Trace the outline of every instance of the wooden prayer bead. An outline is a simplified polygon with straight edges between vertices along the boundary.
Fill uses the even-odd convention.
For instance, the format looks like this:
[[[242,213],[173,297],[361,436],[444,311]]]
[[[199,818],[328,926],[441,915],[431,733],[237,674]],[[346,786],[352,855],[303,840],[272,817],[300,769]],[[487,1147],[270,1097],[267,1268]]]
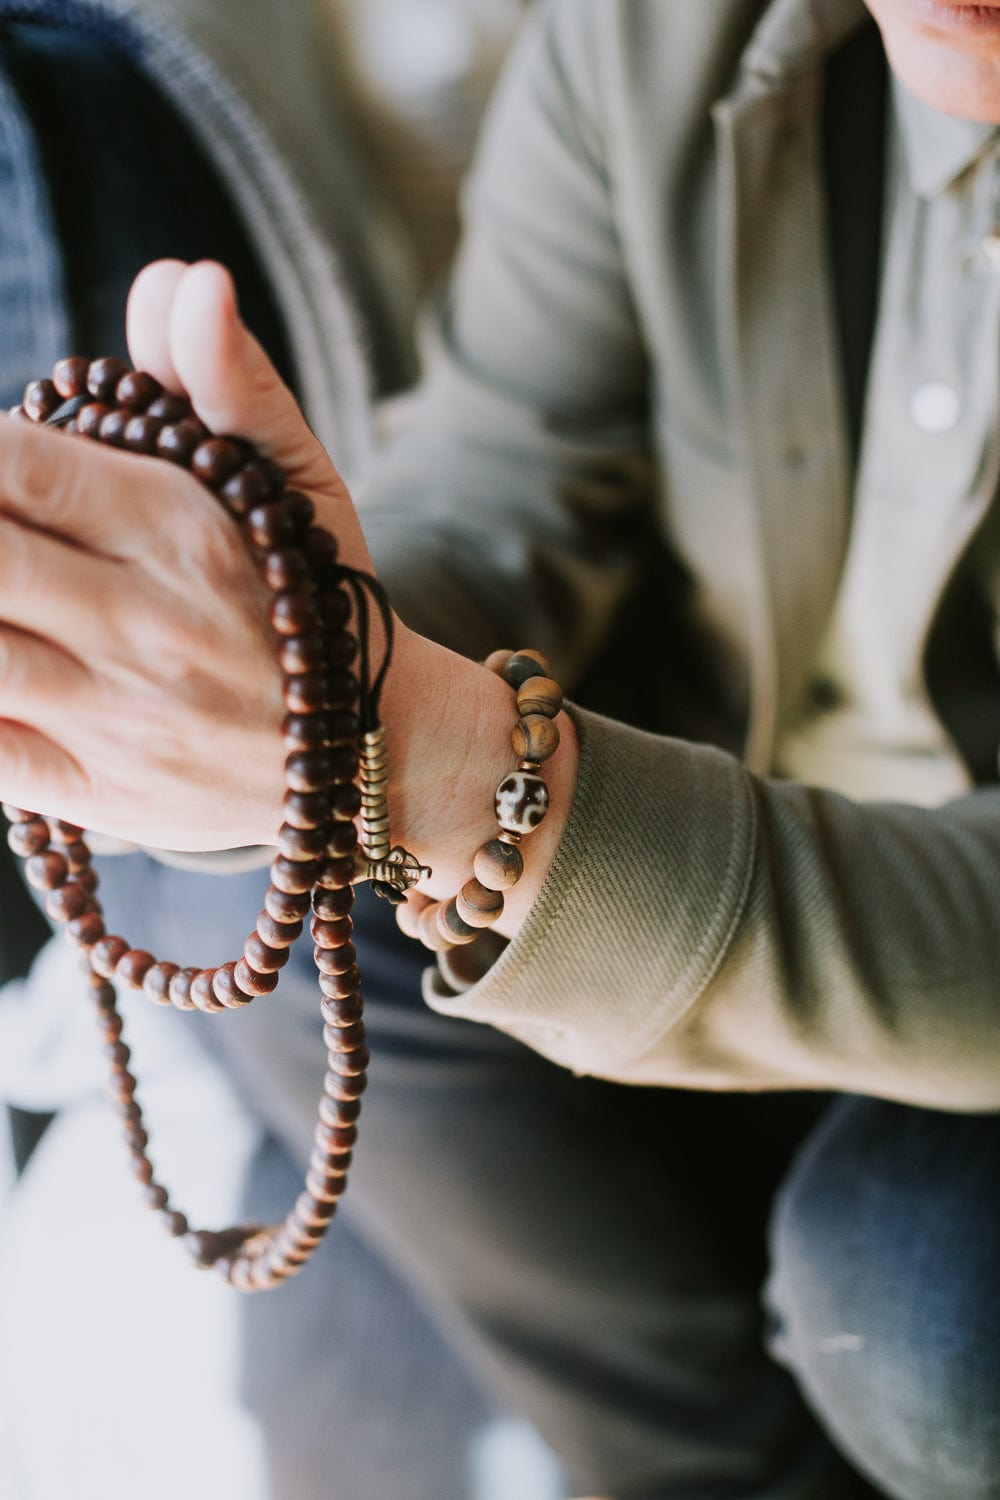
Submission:
[[[463,886],[456,899],[458,915],[470,926],[479,928],[490,926],[499,919],[504,907],[504,899],[502,893],[489,889],[474,877]]]
[[[163,392],[149,404],[146,414],[161,423],[174,424],[190,416],[190,406],[183,398],[169,393]]]
[[[447,901],[435,905],[435,918],[439,933],[451,945],[462,945],[473,941],[479,934],[480,929],[465,922],[458,912],[456,899],[452,898]]]
[[[311,905],[315,914],[326,920],[334,920],[350,915],[354,904],[354,894],[351,888],[331,890],[318,889],[313,892]]]
[[[315,521],[315,506],[308,496],[300,492],[292,490],[285,490],[284,501],[288,515],[295,529],[301,533],[306,533]]]
[[[86,378],[86,388],[96,401],[109,402],[114,396],[118,382],[127,373],[128,367],[121,359],[114,357],[103,357],[90,362]]]
[[[78,412],[76,420],[77,431],[83,436],[96,441],[100,439],[101,426],[104,420],[111,412],[111,408],[104,403],[92,402],[85,406]]]
[[[149,407],[162,393],[162,387],[156,379],[147,373],[128,369],[119,379],[115,388],[115,400],[122,406],[135,413],[145,413]]]
[[[225,480],[218,492],[221,500],[232,515],[242,517],[274,496],[274,486],[261,468],[252,463],[239,469]],[[289,587],[289,584],[270,584],[271,587]],[[307,577],[304,566],[301,572],[302,582]]]
[[[326,831],[322,828],[300,829],[286,823],[281,826],[278,836],[278,847],[281,854],[286,858],[294,861],[311,860],[324,853],[327,847]]]
[[[86,393],[89,362],[86,358],[75,356],[59,360],[54,367],[52,377],[54,386],[63,400],[68,400]]]
[[[200,969],[193,967],[180,968],[171,978],[168,987],[168,992],[171,1005],[180,1010],[187,1011],[196,1009],[195,1003],[191,998],[191,987],[193,982],[198,976]]]
[[[34,855],[27,859],[25,866],[26,879],[33,888],[40,891],[51,891],[66,881],[69,874],[69,866],[65,856],[53,850],[49,850]]]
[[[107,933],[104,921],[99,913],[92,911],[71,920],[66,927],[67,937],[78,947],[85,950],[91,947]]]
[[[252,994],[240,988],[235,979],[236,961],[230,961],[218,968],[215,972],[212,983],[214,995],[223,1007],[229,1009],[240,1009],[250,1004],[253,998]]]
[[[326,820],[330,809],[330,795],[325,789],[317,793],[287,792],[283,802],[284,817],[289,824],[300,829],[313,829]]]
[[[268,501],[253,507],[245,517],[246,534],[253,545],[264,552],[287,546],[295,540],[295,527],[286,503],[281,501]]]
[[[145,995],[155,1003],[166,1005],[171,1003],[169,989],[170,983],[174,976],[179,970],[179,966],[175,964],[166,962],[161,962],[153,965],[147,972],[143,981],[143,990]]]
[[[316,629],[282,639],[278,651],[278,661],[283,671],[291,675],[317,671],[325,667],[327,661],[325,637],[320,630]]]
[[[108,446],[119,448],[124,447],[125,439],[125,431],[129,421],[128,414],[118,409],[112,408],[100,422],[99,437],[101,442]]]
[[[33,819],[13,825],[8,832],[8,844],[13,853],[24,859],[45,851],[50,845],[50,836],[48,823],[42,819]]]
[[[476,878],[487,888],[497,891],[504,891],[513,887],[521,877],[524,867],[523,857],[518,849],[495,838],[482,846],[474,857],[473,868]]]
[[[332,949],[337,948],[351,939],[353,924],[349,917],[331,921],[314,916],[310,925],[310,933],[315,944],[320,947]]]
[[[341,1076],[354,1078],[362,1076],[370,1062],[369,1048],[362,1046],[349,1052],[337,1053],[332,1057],[330,1067]]]
[[[246,938],[244,946],[244,958],[252,970],[259,974],[267,975],[278,971],[288,963],[289,951],[287,947],[273,948],[262,940],[256,931]]]
[[[176,423],[164,425],[157,438],[156,450],[159,456],[182,466],[187,466],[192,456],[204,438],[204,429],[201,424],[190,418],[186,418]]]
[[[272,625],[279,634],[286,636],[293,636],[315,627],[318,618],[314,599],[310,593],[298,590],[290,590],[277,594],[272,601],[270,615]]]
[[[363,1005],[358,995],[351,994],[341,998],[325,997],[322,1003],[322,1013],[326,1021],[332,1024],[345,1027],[357,1024],[363,1018]]]
[[[271,887],[266,893],[264,902],[265,910],[275,921],[282,922],[296,921],[305,917],[310,910],[310,893],[293,893],[280,890],[276,887]]]
[[[25,413],[32,422],[44,422],[62,403],[62,399],[52,380],[35,380],[26,387],[21,403]]]
[[[358,840],[356,826],[350,821],[342,821],[331,824],[328,829],[326,846],[328,854],[335,857],[341,857],[351,855],[357,847]]]
[[[216,969],[204,969],[199,972],[191,983],[190,992],[190,998],[193,1004],[198,1010],[210,1014],[218,1013],[225,1007],[215,993],[214,984]]]
[[[203,483],[212,489],[221,487],[245,462],[245,450],[237,443],[227,438],[209,437],[202,440],[192,454],[189,461],[191,472]]]
[[[155,964],[155,957],[145,950],[130,950],[124,954],[117,964],[115,970],[115,977],[133,989],[143,988],[146,977]]]
[[[558,684],[549,677],[539,676],[527,680],[517,691],[517,709],[522,716],[542,715],[553,719],[562,708],[563,696]]]
[[[244,958],[237,961],[232,974],[236,984],[241,991],[257,996],[271,994],[278,985],[278,976],[277,972],[261,973],[251,967]]]
[[[96,943],[90,952],[90,964],[95,973],[109,980],[113,976],[119,962],[129,951],[129,945],[121,936],[109,935]]]
[[[271,864],[269,873],[272,886],[288,894],[307,894],[322,872],[322,868],[317,861],[293,861],[279,855]]]
[[[357,964],[342,974],[320,972],[319,984],[323,994],[332,998],[356,997],[359,989],[361,976]]]
[[[292,923],[276,922],[266,910],[258,916],[256,929],[265,944],[278,948],[292,946],[302,933],[304,926],[303,920],[299,919]]]
[[[301,552],[292,546],[269,551],[264,559],[262,566],[265,582],[273,592],[292,591],[300,589],[308,582],[309,574],[306,562]]]
[[[162,425],[146,415],[138,415],[132,417],[126,424],[123,431],[123,445],[128,451],[139,454],[150,455],[156,453],[157,443]]]
[[[322,974],[341,976],[351,972],[355,966],[356,953],[353,942],[348,942],[335,949],[331,949],[317,945],[314,949],[314,961],[318,971]]]
[[[513,730],[511,740],[513,749],[519,760],[529,760],[536,763],[546,761],[557,749],[560,741],[559,730],[549,717],[541,714],[530,714],[520,720]]]
[[[354,875],[354,862],[352,858],[329,858],[320,862],[319,873],[316,878],[318,884],[328,889],[341,889],[350,885]]]

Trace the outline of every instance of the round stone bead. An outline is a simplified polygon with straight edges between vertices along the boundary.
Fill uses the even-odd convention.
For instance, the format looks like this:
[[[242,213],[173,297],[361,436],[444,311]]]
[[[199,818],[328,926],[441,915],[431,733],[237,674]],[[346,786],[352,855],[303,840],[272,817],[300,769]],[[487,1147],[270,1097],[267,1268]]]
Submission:
[[[504,898],[501,892],[491,890],[476,879],[472,879],[464,885],[456,898],[457,913],[468,926],[479,928],[490,926],[499,919],[504,907]]]
[[[563,694],[557,683],[551,678],[540,676],[526,681],[517,691],[517,708],[522,717],[537,715],[553,718],[559,713],[563,704]]]
[[[506,682],[517,690],[529,678],[540,676],[548,677],[551,669],[547,659],[538,652],[530,649],[523,649],[510,656],[502,670],[501,674]]]
[[[479,936],[480,929],[465,922],[458,912],[456,899],[453,898],[434,907],[438,930],[450,945],[461,945],[471,942]]]
[[[537,763],[547,760],[558,747],[560,741],[559,730],[549,717],[541,714],[531,714],[518,721],[512,733],[511,743],[518,760],[529,760]]]
[[[495,799],[495,814],[502,829],[522,834],[529,833],[539,825],[547,812],[549,799],[547,786],[541,777],[530,772],[516,771],[507,775],[497,788]]]
[[[489,890],[504,891],[513,887],[521,877],[524,867],[523,857],[517,847],[495,839],[480,847],[475,856],[473,866],[475,876]]]

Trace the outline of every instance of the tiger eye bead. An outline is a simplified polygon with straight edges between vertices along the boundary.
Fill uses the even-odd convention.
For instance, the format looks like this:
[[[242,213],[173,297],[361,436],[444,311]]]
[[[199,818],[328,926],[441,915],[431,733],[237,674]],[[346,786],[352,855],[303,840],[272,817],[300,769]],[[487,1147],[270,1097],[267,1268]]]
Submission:
[[[470,926],[480,928],[490,926],[498,920],[504,910],[504,898],[501,892],[490,890],[477,879],[472,879],[464,885],[456,898],[457,914]]]
[[[118,403],[134,413],[145,413],[149,407],[162,393],[162,387],[156,379],[147,373],[133,370],[122,375],[115,387],[115,398]]]
[[[52,380],[43,379],[31,382],[26,388],[22,400],[22,407],[32,422],[45,422],[58,408],[62,403],[62,399]]]
[[[547,659],[538,652],[530,649],[524,649],[509,657],[501,672],[505,681],[516,690],[520,689],[521,685],[530,678],[541,676],[549,679],[551,669]]]
[[[89,363],[86,380],[86,390],[99,402],[109,402],[113,399],[118,382],[128,371],[128,366],[121,359],[114,357],[103,357]]]
[[[563,703],[563,695],[557,683],[549,677],[539,676],[526,681],[517,691],[517,709],[524,718],[535,715],[541,715],[553,719],[561,710]]]
[[[539,714],[532,714],[518,721],[512,733],[511,742],[515,753],[519,760],[527,760],[537,763],[545,761],[556,751],[560,741],[559,730],[549,717]]]
[[[156,1004],[167,1005],[171,1004],[169,989],[171,981],[179,971],[179,966],[169,962],[161,962],[153,965],[146,973],[143,980],[143,991],[146,997]]]
[[[155,963],[155,957],[145,950],[130,950],[122,956],[115,968],[115,977],[133,989],[142,989],[146,976]]]
[[[524,862],[519,849],[496,838],[481,846],[474,857],[473,868],[476,877],[488,890],[505,891],[515,886],[523,874]]]
[[[191,472],[204,484],[213,489],[220,487],[243,465],[246,457],[245,450],[235,441],[222,437],[208,437],[198,444],[190,458]]]
[[[59,360],[53,370],[53,383],[62,400],[68,400],[86,393],[89,361],[80,355]]]

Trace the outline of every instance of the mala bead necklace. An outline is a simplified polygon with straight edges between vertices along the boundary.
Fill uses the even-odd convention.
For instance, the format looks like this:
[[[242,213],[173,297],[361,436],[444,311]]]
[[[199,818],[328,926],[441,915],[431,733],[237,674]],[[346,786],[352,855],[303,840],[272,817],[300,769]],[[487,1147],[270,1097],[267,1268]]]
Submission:
[[[59,361],[51,378],[32,382],[11,417],[64,429],[133,453],[160,457],[186,468],[211,491],[237,523],[268,590],[286,715],[281,727],[286,753],[284,814],[262,910],[239,958],[208,970],[162,961],[109,931],[98,896],[98,878],[82,829],[50,817],[5,805],[10,848],[24,860],[27,880],[44,895],[46,911],[81,952],[132,1166],[147,1203],[200,1268],[214,1268],[231,1286],[246,1292],[275,1288],[302,1268],[323,1238],[345,1189],[369,1062],[351,916],[356,881],[370,878],[379,894],[398,904],[426,871],[410,853],[391,844],[387,806],[387,768],[378,708],[392,647],[392,618],[384,593],[374,579],[338,564],[336,539],[317,525],[309,498],[286,488],[282,471],[241,439],[215,436],[195,416],[189,403],[117,359]],[[113,979],[162,1005],[214,1014],[241,1008],[272,992],[308,917],[319,983],[327,1068],[305,1186],[282,1224],[247,1224],[219,1230],[193,1229],[156,1179]],[[369,646],[370,598],[379,610],[386,638],[384,658],[373,675]]]

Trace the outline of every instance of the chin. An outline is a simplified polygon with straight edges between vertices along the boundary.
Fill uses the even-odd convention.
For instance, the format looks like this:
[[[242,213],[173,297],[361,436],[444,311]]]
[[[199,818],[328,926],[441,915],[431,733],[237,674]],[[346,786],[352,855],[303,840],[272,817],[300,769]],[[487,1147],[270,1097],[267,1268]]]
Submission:
[[[911,92],[935,108],[952,115],[990,123],[1000,123],[1000,0],[991,5],[966,4],[964,0],[865,0],[881,29],[891,68]]]

